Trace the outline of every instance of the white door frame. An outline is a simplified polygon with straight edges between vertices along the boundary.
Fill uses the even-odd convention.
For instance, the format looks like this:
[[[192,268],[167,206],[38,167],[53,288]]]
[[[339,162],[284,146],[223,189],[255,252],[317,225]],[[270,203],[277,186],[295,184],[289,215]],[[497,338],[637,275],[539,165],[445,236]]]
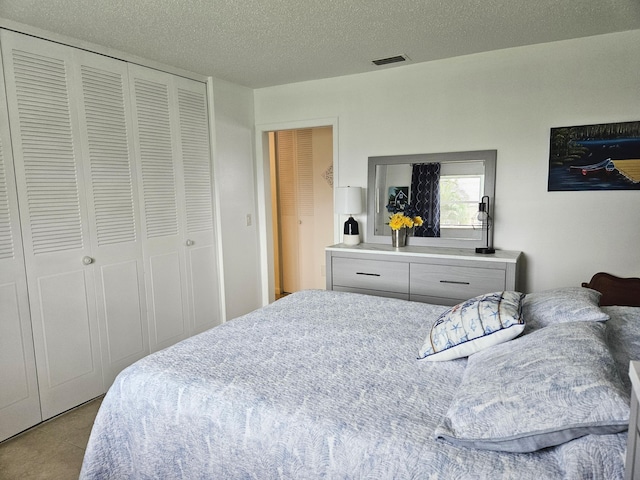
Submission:
[[[333,154],[333,172],[334,186],[338,177],[338,117],[303,120],[270,124],[256,125],[255,139],[256,149],[256,170],[257,190],[256,195],[257,203],[261,285],[262,289],[262,306],[275,301],[274,286],[274,266],[271,197],[270,174],[269,143],[268,132],[283,130],[291,130],[331,126],[332,130]],[[337,225],[337,215],[334,221]],[[334,225],[334,232],[336,232],[336,225]]]

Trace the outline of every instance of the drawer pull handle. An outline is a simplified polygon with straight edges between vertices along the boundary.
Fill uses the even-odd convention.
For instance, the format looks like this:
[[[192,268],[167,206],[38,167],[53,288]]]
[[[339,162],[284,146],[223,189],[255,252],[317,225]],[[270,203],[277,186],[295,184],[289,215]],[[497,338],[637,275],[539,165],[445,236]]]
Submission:
[[[454,284],[465,285],[470,285],[470,282],[458,281],[444,280],[440,280],[440,283]]]
[[[356,275],[359,275],[372,276],[378,277],[382,276],[380,274],[372,273],[360,272],[356,272]]]

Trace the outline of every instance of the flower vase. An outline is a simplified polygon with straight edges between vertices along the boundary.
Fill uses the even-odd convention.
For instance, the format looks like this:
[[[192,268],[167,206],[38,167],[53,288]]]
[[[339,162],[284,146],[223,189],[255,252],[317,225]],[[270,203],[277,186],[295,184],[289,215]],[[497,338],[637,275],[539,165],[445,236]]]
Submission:
[[[392,247],[397,248],[404,247],[406,244],[407,232],[407,228],[399,228],[401,229],[391,231],[392,241]]]

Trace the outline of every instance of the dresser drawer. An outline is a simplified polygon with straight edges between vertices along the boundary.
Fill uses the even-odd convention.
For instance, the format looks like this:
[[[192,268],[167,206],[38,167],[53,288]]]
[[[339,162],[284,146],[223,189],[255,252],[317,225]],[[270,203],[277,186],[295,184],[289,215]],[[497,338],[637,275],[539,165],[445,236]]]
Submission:
[[[504,290],[506,285],[505,270],[499,269],[456,266],[446,265],[422,264],[412,263],[410,274],[410,296],[417,295],[436,297],[441,297],[464,300],[486,293]]]
[[[333,283],[334,287],[349,287],[372,290],[405,293],[409,292],[409,263],[350,258],[332,257]]]
[[[408,292],[393,292],[381,290],[365,289],[361,288],[351,287],[335,286],[334,291],[346,292],[377,296],[381,297],[394,298],[405,300],[409,300],[409,296]]]

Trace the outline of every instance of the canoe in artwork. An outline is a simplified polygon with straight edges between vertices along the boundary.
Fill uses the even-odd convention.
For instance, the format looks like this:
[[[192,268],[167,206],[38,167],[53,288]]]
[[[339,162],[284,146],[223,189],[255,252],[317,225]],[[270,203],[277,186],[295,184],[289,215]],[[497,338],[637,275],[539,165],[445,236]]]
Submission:
[[[583,175],[587,175],[590,173],[602,170],[604,170],[607,172],[612,172],[616,168],[614,163],[611,158],[608,158],[596,164],[581,166],[571,166],[569,170],[578,170]]]

